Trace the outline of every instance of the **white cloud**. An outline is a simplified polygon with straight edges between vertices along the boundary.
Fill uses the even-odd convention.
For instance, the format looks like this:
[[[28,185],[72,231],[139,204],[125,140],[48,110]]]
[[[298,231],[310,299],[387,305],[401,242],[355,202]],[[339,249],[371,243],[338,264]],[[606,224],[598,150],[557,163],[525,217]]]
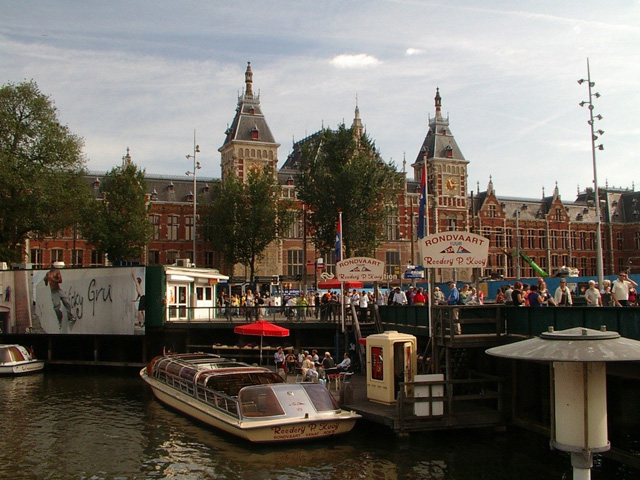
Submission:
[[[339,68],[360,68],[367,67],[381,63],[378,59],[373,56],[366,54],[341,54],[333,57],[330,62],[333,65]]]
[[[423,54],[423,50],[418,48],[407,48],[405,55],[410,56]]]

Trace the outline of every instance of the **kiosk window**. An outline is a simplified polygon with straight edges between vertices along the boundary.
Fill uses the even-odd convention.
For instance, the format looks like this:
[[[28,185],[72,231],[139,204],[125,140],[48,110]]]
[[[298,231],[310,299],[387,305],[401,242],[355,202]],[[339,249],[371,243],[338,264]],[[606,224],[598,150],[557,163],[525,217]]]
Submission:
[[[371,347],[371,360],[372,364],[371,375],[372,379],[379,380],[384,380],[383,357],[383,347]]]

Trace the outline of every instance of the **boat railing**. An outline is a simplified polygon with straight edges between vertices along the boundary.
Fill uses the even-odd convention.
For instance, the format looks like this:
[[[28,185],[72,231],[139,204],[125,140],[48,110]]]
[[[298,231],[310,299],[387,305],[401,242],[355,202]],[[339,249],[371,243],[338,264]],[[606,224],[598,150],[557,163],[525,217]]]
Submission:
[[[186,379],[162,369],[156,369],[153,376],[158,380],[185,394],[195,398],[218,410],[222,411],[232,416],[239,418],[241,417],[237,396],[229,395],[205,386],[195,385],[193,380]]]

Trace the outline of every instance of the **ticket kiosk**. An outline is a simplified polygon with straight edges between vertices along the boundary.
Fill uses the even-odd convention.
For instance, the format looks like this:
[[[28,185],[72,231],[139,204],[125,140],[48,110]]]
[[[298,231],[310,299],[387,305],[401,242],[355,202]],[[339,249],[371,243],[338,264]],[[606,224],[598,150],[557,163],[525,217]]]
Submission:
[[[412,382],[417,368],[417,342],[415,336],[394,331],[389,331],[379,334],[369,335],[366,339],[366,354],[367,398],[371,401],[389,405],[395,404],[400,386],[400,382]],[[408,391],[410,387],[406,387],[405,395],[412,395],[413,391]]]

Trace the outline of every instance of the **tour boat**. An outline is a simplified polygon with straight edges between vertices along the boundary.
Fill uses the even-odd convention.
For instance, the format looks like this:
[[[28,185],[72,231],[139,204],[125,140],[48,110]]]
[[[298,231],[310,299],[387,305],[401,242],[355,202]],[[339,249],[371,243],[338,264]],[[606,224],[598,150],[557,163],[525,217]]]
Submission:
[[[349,432],[360,415],[340,409],[332,395],[321,383],[285,383],[281,376],[266,368],[248,365],[211,354],[194,353],[190,354],[173,354],[156,357],[140,372],[140,376],[149,385],[158,400],[178,410],[207,424],[247,440],[258,443],[279,442],[324,438]]]
[[[44,368],[44,361],[35,359],[31,353],[21,345],[11,344],[0,345],[0,375],[15,375],[39,372]]]

